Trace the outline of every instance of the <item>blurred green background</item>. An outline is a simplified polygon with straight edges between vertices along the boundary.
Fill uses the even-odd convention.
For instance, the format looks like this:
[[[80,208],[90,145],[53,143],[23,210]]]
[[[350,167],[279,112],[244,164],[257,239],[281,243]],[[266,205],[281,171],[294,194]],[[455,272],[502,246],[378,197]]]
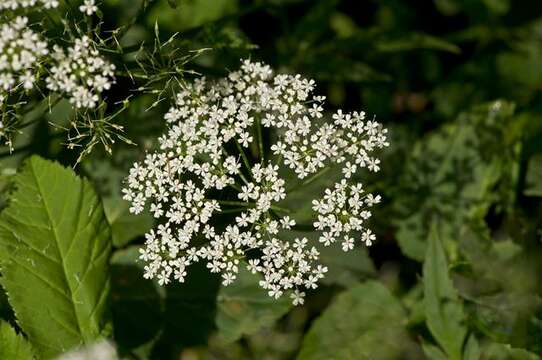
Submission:
[[[126,135],[139,145],[116,144],[112,156],[96,151],[75,170],[93,181],[104,200],[107,215],[113,227],[113,316],[116,340],[123,357],[137,359],[448,359],[538,359],[542,352],[542,232],[542,1],[529,0],[383,0],[379,1],[333,0],[159,0],[155,1],[105,0],[102,6],[104,32],[134,22],[133,26],[119,41],[125,47],[153,44],[156,32],[163,43],[178,32],[174,45],[181,52],[209,48],[184,67],[213,78],[238,67],[239,59],[248,57],[266,62],[280,72],[299,73],[318,82],[316,93],[327,96],[329,109],[363,110],[390,129],[391,147],[382,154],[382,171],[375,175],[359,174],[367,188],[383,195],[384,203],[375,211],[371,225],[379,239],[367,252],[364,248],[348,254],[330,250],[322,255],[331,270],[322,287],[308,295],[306,306],[293,309],[285,302],[276,303],[260,292],[251,278],[225,289],[203,269],[193,268],[187,284],[162,288],[142,279],[140,265],[134,265],[142,235],[152,224],[152,218],[128,216],[127,205],[119,200],[121,182],[131,164],[150,148],[164,126],[162,117],[169,105],[167,99],[153,106],[155,94],[136,97],[120,119]],[[28,154],[38,154],[73,166],[77,153],[62,146],[62,140],[47,124],[69,116],[61,104],[17,140],[15,155],[1,154],[5,176]],[[122,100],[134,88],[129,78],[120,79],[109,97]],[[334,181],[330,177],[306,190],[308,195]],[[11,318],[8,307],[0,305],[0,317]],[[129,54],[122,59],[129,65],[136,62]],[[167,69],[171,64],[166,61],[158,66]]]

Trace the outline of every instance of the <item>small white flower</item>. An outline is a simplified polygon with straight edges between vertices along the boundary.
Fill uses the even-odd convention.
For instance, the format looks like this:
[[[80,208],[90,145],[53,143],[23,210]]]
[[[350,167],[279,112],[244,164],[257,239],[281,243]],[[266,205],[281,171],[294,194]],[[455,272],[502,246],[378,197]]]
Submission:
[[[303,305],[304,303],[305,292],[300,292],[300,291],[296,289],[290,296],[292,300],[292,302],[294,306]]]
[[[2,0],[0,3],[0,10],[16,10],[20,8],[26,8],[33,7],[39,5],[43,6],[46,9],[56,8],[59,4],[59,0]]]
[[[41,39],[39,35],[31,30],[28,26],[28,18],[19,16],[13,20],[0,25],[0,90],[7,94],[14,91],[18,88],[22,88],[25,90],[30,90],[34,88],[35,79],[39,71],[41,59],[48,54],[47,43]]]
[[[71,103],[77,108],[95,108],[99,102],[101,93],[105,90],[109,89],[114,82],[114,76],[115,66],[100,56],[99,52],[92,41],[88,36],[84,36],[76,40],[73,46],[66,51],[59,47],[55,47],[53,56],[57,63],[50,70],[50,74],[46,80],[48,89],[67,94]]]
[[[84,13],[88,16],[90,16],[96,12],[98,8],[97,7],[95,3],[95,0],[84,0],[84,3],[79,8],[80,11]]]

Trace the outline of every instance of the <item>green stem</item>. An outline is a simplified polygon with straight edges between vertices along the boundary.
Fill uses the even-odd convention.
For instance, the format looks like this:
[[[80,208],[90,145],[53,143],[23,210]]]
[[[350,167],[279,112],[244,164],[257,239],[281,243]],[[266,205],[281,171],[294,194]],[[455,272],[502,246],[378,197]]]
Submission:
[[[246,202],[238,201],[221,200],[217,200],[218,203],[224,205],[241,206],[246,207],[250,207],[251,204]]]
[[[255,203],[251,203],[239,201],[221,200],[217,200],[218,203],[222,205],[241,206],[246,208],[250,208],[255,206]],[[281,207],[273,205],[271,205],[271,209],[273,210],[282,212],[287,213],[291,213],[291,210]]]
[[[237,140],[238,139],[235,139],[235,143],[240,154],[242,158],[243,162],[251,177],[252,177],[251,169],[249,161],[242,147]],[[240,171],[240,174],[242,178],[246,183],[248,181],[246,181]]]
[[[295,185],[289,189],[287,191],[288,194],[308,185],[327,173],[331,168],[331,166],[328,166],[323,169],[315,174],[311,176],[307,179]]]
[[[273,210],[283,212],[289,214],[291,213],[291,210],[286,208],[281,207],[273,205],[270,208]]]
[[[255,122],[257,135],[258,142],[259,152],[261,163],[263,165],[265,158],[264,153],[263,138],[262,131],[261,122],[259,117],[256,117],[256,124]]]
[[[234,213],[241,212],[245,210],[247,208],[232,208],[234,209],[230,209],[222,210],[220,212],[221,214]]]

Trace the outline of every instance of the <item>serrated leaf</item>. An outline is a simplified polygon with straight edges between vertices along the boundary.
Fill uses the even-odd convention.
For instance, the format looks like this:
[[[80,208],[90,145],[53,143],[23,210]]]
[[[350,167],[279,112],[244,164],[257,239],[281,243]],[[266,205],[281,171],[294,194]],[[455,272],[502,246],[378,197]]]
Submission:
[[[89,183],[77,177],[73,171],[53,162],[35,156],[28,159],[14,180],[16,190],[10,198],[10,204],[0,215],[0,262],[2,270],[1,284],[5,288],[20,325],[31,343],[43,358],[51,358],[71,348],[95,342],[104,330],[110,284],[109,277],[110,230],[100,201]]]
[[[34,359],[33,351],[31,346],[23,336],[17,334],[13,328],[8,323],[4,321],[0,321],[0,359],[6,359],[27,360]]]
[[[313,324],[303,341],[298,360],[323,360],[338,359],[343,360],[354,359],[358,360],[367,359],[394,359],[398,358],[413,359],[420,358],[419,348],[411,341],[404,327],[407,321],[406,313],[396,298],[381,283],[374,281],[370,281],[351,288],[338,296],[333,302]]]
[[[502,101],[496,101],[485,105],[481,105],[460,116],[456,123],[446,125],[431,134],[415,145],[411,154],[406,160],[400,193],[395,195],[395,207],[399,215],[395,221],[398,228],[396,235],[402,251],[405,255],[418,261],[423,261],[426,251],[429,227],[433,218],[438,218],[440,229],[446,248],[456,246],[462,224],[471,222],[482,221],[493,204],[506,207],[514,196],[518,158],[517,149],[521,138],[516,129],[518,121],[517,117],[513,117],[514,104]],[[507,144],[503,151],[503,143]]]
[[[448,272],[448,266],[445,253],[439,235],[437,226],[434,222],[430,233],[428,246],[423,269],[424,299],[425,312],[427,325],[433,336],[451,360],[460,360],[464,341],[467,334],[467,329],[464,325],[464,316],[462,304],[459,302],[457,294]]]
[[[288,312],[291,307],[291,301],[286,295],[277,300],[269,296],[259,285],[260,278],[255,274],[250,273],[244,266],[241,266],[236,281],[232,284],[226,287],[222,287],[218,293],[216,323],[220,336],[227,341],[236,341],[244,335],[250,335],[267,326],[271,326],[274,322]]]

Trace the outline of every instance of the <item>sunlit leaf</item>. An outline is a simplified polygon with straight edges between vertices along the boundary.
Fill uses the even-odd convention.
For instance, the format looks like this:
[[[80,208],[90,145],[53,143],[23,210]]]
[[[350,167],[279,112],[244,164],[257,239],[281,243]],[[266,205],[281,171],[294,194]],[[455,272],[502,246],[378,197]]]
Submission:
[[[10,205],[0,214],[0,262],[2,270],[1,282],[6,291],[19,323],[30,341],[43,358],[49,358],[73,347],[94,342],[103,335],[106,325],[106,315],[110,284],[109,277],[110,230],[103,211],[101,203],[89,183],[77,177],[72,171],[52,162],[33,156],[27,161],[15,179],[16,190],[10,198]]]

